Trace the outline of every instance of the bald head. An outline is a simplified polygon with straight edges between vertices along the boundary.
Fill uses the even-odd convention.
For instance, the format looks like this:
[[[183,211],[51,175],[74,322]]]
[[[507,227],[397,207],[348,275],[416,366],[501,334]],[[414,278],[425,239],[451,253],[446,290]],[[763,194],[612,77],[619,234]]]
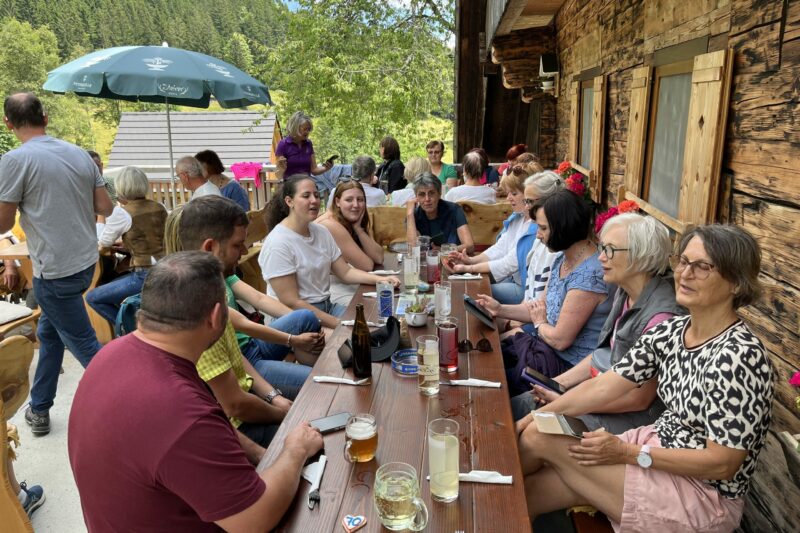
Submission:
[[[476,152],[469,152],[463,157],[462,164],[463,172],[466,177],[475,178],[481,178],[483,171],[483,166],[481,156]]]
[[[46,113],[41,101],[33,93],[27,92],[20,92],[7,96],[4,102],[4,114],[6,119],[12,126],[15,129],[26,127],[42,128],[46,126],[47,122]]]

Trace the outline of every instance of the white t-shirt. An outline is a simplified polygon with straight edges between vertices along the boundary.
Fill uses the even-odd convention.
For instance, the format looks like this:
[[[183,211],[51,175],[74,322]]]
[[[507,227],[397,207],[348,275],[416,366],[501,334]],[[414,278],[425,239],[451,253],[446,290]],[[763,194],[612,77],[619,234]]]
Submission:
[[[310,237],[305,237],[279,223],[267,236],[258,259],[264,278],[268,285],[268,295],[278,298],[270,283],[270,279],[292,274],[296,275],[298,294],[301,299],[311,303],[318,303],[330,298],[330,281],[331,265],[341,256],[341,252],[327,228],[314,222],[309,225]]]
[[[527,258],[527,278],[525,288],[524,300],[535,300],[543,297],[551,272],[552,265],[561,252],[552,253],[539,239],[536,239]]]
[[[98,242],[101,246],[110,247],[124,234],[131,229],[132,223],[132,218],[128,212],[123,208],[119,206],[115,206],[111,215],[106,220],[101,232],[100,229],[101,224],[98,224]]]
[[[444,199],[451,202],[468,201],[472,201],[485,204],[496,204],[496,192],[493,188],[481,185],[461,185],[454,188],[447,192]]]
[[[415,197],[415,191],[410,187],[398,190],[391,193],[391,205],[405,207],[406,203],[407,202]]]
[[[362,183],[361,183],[365,193],[366,203],[367,207],[374,207],[386,204],[386,195],[381,189]],[[328,200],[328,206],[332,206],[334,200],[335,188],[331,190]]]
[[[216,195],[221,196],[220,190],[215,184],[210,181],[206,181],[206,183],[196,189],[192,194],[191,199],[193,199],[208,195]]]

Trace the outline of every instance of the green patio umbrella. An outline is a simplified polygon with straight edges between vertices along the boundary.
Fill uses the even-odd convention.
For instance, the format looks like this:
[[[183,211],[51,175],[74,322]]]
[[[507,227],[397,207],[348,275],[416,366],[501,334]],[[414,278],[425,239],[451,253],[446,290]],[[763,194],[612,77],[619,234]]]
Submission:
[[[223,108],[234,108],[257,104],[272,104],[269,92],[265,85],[234,66],[211,56],[178,48],[168,47],[165,42],[162,46],[127,46],[110,48],[93,52],[50,71],[43,89],[58,93],[73,92],[78,95],[121,100],[163,103],[167,105],[167,120],[173,201],[175,205],[175,182],[171,127],[169,109],[170,104],[203,108],[208,108],[212,95]]]

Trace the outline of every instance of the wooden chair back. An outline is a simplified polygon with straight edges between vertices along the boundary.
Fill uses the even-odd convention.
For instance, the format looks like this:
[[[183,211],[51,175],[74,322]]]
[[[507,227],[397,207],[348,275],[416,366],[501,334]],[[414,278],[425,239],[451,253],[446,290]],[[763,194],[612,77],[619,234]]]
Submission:
[[[476,246],[489,246],[495,243],[497,235],[503,226],[503,221],[509,217],[512,212],[512,209],[509,203],[504,202],[491,205],[474,202],[465,201],[459,203],[464,211]]]
[[[402,241],[406,239],[406,228],[405,223],[406,211],[406,207],[402,206],[384,206],[368,207],[368,213],[370,224],[370,234],[375,241],[384,247],[393,242]]]
[[[15,533],[34,532],[28,517],[11,487],[7,469],[9,449],[7,434],[7,422],[25,401],[29,391],[29,369],[33,356],[33,343],[23,336],[12,336],[0,342],[0,428],[2,443],[0,443],[0,475],[2,482],[0,489],[0,515],[2,519],[4,532]]]
[[[113,339],[113,326],[103,317],[91,308],[85,301],[84,304],[92,326],[95,330],[98,340],[101,344],[105,344],[109,342]],[[96,287],[101,277],[103,268],[101,259],[96,263],[93,277],[89,287],[84,294],[84,295]]]
[[[262,241],[267,236],[268,232],[265,216],[266,212],[266,207],[259,210],[252,210],[247,213],[248,221],[249,221],[245,243],[249,249],[254,243]]]

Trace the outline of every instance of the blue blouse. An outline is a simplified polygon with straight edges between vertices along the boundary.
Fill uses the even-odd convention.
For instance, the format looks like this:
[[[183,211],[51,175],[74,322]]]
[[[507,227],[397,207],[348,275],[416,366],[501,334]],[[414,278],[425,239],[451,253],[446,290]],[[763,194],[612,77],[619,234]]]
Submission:
[[[231,180],[230,182],[220,189],[221,195],[232,200],[242,207],[246,212],[250,210],[250,202],[246,191],[238,182]]]
[[[582,290],[606,295],[610,292],[607,285],[603,280],[603,272],[598,259],[598,254],[594,254],[586,259],[564,278],[560,277],[560,270],[564,260],[564,255],[560,254],[554,261],[547,287],[546,297],[547,321],[552,327],[557,324],[562,306],[570,290]],[[560,357],[572,365],[576,365],[597,347],[600,332],[611,309],[613,298],[608,298],[596,307],[584,326],[579,332],[571,346],[563,351],[556,350]]]

